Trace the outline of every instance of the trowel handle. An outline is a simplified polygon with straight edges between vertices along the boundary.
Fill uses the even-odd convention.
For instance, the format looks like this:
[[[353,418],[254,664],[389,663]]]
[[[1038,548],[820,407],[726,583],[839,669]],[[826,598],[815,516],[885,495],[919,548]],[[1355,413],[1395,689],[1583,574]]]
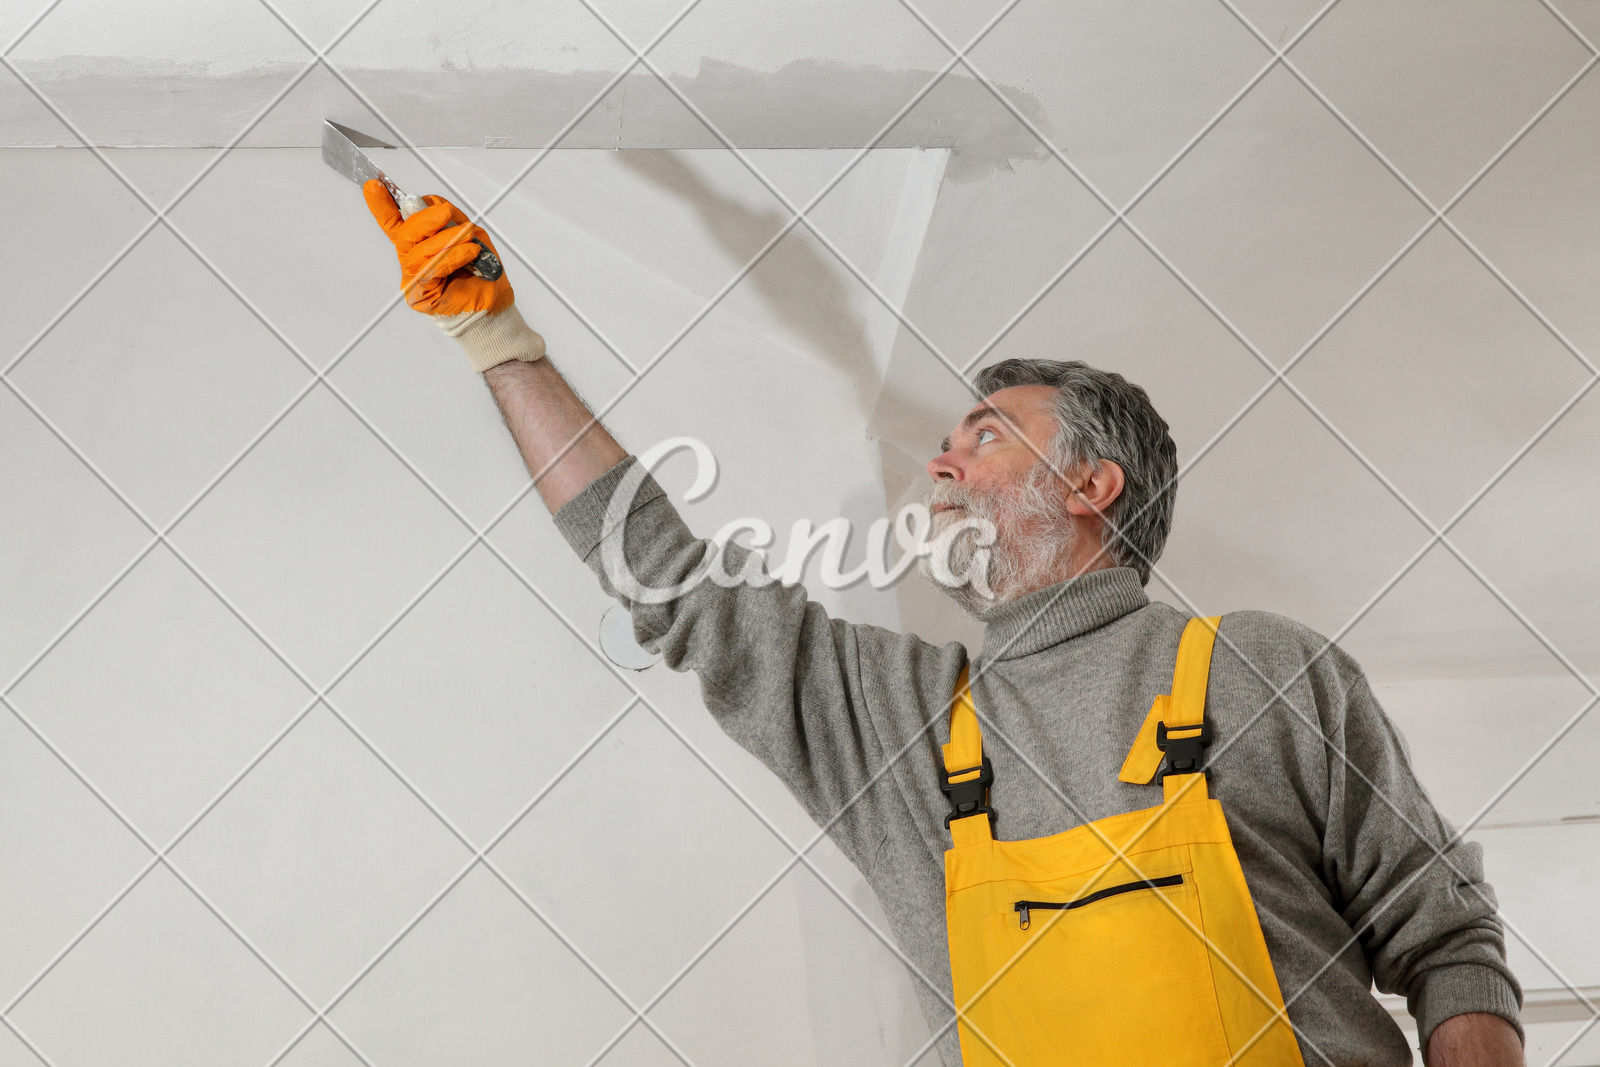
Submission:
[[[483,246],[480,242],[472,241],[480,246],[480,252],[474,261],[468,265],[467,269],[477,276],[490,281],[498,280],[503,274],[503,266],[496,255]],[[422,197],[403,195],[397,198],[397,205],[404,220],[429,205]],[[446,228],[460,224],[453,222],[446,223]]]

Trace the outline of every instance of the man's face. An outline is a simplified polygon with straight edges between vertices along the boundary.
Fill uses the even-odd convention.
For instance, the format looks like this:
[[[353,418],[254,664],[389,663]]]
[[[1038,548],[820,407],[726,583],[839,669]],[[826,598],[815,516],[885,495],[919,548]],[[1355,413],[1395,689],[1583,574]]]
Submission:
[[[1052,408],[1057,391],[1051,386],[1019,386],[995,392],[968,412],[943,444],[943,453],[927,465],[935,484],[924,500],[933,515],[931,534],[935,538],[963,520],[991,525],[993,532],[985,575],[991,596],[970,584],[953,587],[942,581],[937,586],[969,612],[981,617],[996,605],[1059,580],[1076,544],[1076,531],[1067,509],[1068,488],[1043,459],[1059,427]],[[979,547],[978,537],[962,532],[948,546],[947,574],[970,575]],[[931,578],[936,573],[926,558],[921,569]]]
[[[1025,479],[1041,455],[1047,455],[1058,426],[1052,407],[1057,389],[1043,385],[1027,385],[998,390],[972,407],[941,445],[942,453],[926,465],[935,483],[935,497],[942,491],[954,499],[963,495],[954,489],[990,496],[1018,485]],[[952,503],[931,505],[937,515],[958,505]]]

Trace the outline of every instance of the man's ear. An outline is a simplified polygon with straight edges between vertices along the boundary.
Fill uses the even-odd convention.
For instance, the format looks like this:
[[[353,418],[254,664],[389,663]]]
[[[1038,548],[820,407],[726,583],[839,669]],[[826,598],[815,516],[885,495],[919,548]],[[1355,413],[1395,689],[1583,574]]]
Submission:
[[[1119,464],[1108,460],[1102,460],[1093,468],[1086,464],[1078,470],[1077,490],[1069,493],[1066,507],[1071,515],[1085,516],[1103,514],[1121,494],[1125,483],[1125,475]]]

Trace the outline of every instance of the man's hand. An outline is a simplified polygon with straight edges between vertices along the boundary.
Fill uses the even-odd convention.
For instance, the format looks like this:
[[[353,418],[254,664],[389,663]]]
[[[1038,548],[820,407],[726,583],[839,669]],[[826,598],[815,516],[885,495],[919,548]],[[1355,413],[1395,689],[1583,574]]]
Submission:
[[[555,512],[599,476],[627,455],[544,356],[544,339],[525,324],[514,305],[511,286],[504,275],[492,282],[465,269],[479,254],[479,244],[498,255],[486,234],[451,204],[436,196],[423,197],[428,206],[405,220],[387,189],[376,180],[364,184],[363,193],[373,216],[397,249],[407,304],[429,316],[462,344],[475,371],[482,372],[548,509]]]
[[[404,219],[385,185],[373,179],[362,187],[370,212],[394,245],[401,266],[402,286],[409,307],[432,316],[434,322],[461,343],[474,370],[480,372],[509,360],[536,361],[545,355],[544,340],[526,324],[514,306],[514,293],[505,274],[492,282],[467,270],[482,248],[498,254],[483,228],[473,226],[462,212],[438,196],[424,196],[427,207]]]
[[[1490,1013],[1475,1012],[1453,1016],[1438,1025],[1430,1036],[1423,1058],[1427,1067],[1525,1067],[1522,1045],[1514,1028],[1505,1019]]]

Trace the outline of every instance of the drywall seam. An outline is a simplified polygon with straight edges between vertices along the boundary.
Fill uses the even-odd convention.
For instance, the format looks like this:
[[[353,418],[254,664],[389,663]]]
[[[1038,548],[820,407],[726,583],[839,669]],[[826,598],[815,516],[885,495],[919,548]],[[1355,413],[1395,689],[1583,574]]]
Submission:
[[[674,85],[737,145],[746,148],[964,147],[979,163],[1037,156],[1040,148],[1028,130],[1000,107],[982,84],[953,72],[878,139],[881,130],[936,74],[931,70],[897,70],[812,59],[793,62],[771,73],[705,59],[694,76],[672,75]],[[57,56],[13,61],[99,147],[218,147],[225,144],[303,68],[298,63],[274,62],[218,75],[200,64],[112,57]],[[345,68],[346,75],[414,143],[422,146],[544,148],[614,75],[602,69],[558,73],[525,69],[421,70]],[[558,143],[565,148],[717,148],[721,143],[651,73],[631,73]],[[253,147],[315,147],[324,117],[397,140],[333,75],[319,69],[306,76],[253,129],[244,144]],[[15,79],[0,80],[0,147],[77,147],[78,141]],[[1049,132],[1052,126],[1035,96],[1014,86],[1001,88],[1034,123]]]
[[[895,217],[889,231],[883,264],[878,273],[878,288],[903,314],[941,189],[950,156],[950,150],[925,150],[917,155],[907,170]],[[901,327],[899,318],[880,304],[875,305],[870,321],[870,351],[874,360],[868,394],[861,397],[863,411],[873,412],[886,378],[896,335]]]

